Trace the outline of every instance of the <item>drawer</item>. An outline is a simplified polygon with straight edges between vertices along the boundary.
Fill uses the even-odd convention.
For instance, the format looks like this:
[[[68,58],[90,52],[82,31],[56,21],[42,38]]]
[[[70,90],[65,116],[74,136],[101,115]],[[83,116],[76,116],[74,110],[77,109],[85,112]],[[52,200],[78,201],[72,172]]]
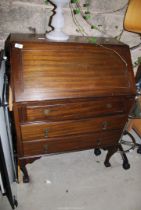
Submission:
[[[51,138],[71,135],[82,134],[97,132],[105,130],[119,129],[123,128],[127,119],[124,115],[120,115],[118,116],[114,116],[98,118],[92,118],[80,120],[70,121],[53,122],[45,123],[30,123],[21,125],[21,129],[22,139],[24,141],[29,141],[43,139],[47,139]]]
[[[102,148],[110,146],[117,145],[121,135],[122,131],[123,130],[117,130],[113,131],[106,131],[99,133],[82,135],[70,136],[72,137],[57,138],[50,139],[49,141],[44,140],[42,141],[23,142],[23,148],[24,156],[28,156],[41,155],[51,153],[63,152],[67,151],[80,150],[86,149],[97,148],[99,147]]]
[[[123,100],[119,100],[119,98],[111,99],[113,98],[106,99],[105,97],[105,99],[89,101],[83,101],[77,102],[63,103],[52,105],[35,106],[35,105],[26,106],[25,111],[25,121],[52,121],[70,120],[77,119],[92,117],[119,113],[117,114],[123,113],[125,112],[125,108],[124,104],[125,104]]]

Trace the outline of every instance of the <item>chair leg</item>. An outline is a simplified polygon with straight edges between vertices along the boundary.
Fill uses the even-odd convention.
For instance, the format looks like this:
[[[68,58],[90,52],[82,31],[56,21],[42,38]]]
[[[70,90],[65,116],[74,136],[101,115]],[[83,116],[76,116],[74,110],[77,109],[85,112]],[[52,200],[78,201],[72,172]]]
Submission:
[[[28,172],[26,168],[26,166],[24,161],[23,159],[20,163],[20,168],[23,173],[23,183],[29,183],[29,177]]]
[[[94,154],[97,156],[99,156],[101,154],[101,150],[99,148],[95,148],[94,150]]]
[[[141,154],[141,145],[139,145],[137,151],[138,154]]]
[[[130,168],[130,165],[126,155],[121,145],[120,143],[118,147],[123,160],[123,168],[126,170]]]

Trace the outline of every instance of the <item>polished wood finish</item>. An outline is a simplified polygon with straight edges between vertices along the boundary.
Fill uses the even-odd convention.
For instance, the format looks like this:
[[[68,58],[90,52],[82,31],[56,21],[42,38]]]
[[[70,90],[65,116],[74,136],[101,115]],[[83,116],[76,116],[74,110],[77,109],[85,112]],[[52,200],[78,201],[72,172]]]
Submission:
[[[18,109],[21,123],[27,122],[38,121],[53,121],[68,120],[81,119],[93,117],[117,114],[124,114],[124,113],[128,114],[134,100],[132,97],[127,97],[123,96],[117,97],[118,96],[114,97],[103,97],[102,99],[98,97],[96,98],[84,98],[78,99],[74,99],[45,101],[39,102],[41,101],[35,102],[28,102],[28,104],[22,103],[18,104]],[[128,103],[126,103],[127,101],[128,99]]]
[[[79,37],[72,37],[66,42],[54,42],[46,40],[42,35],[14,34],[8,38],[5,46],[10,66],[10,81],[13,97],[13,105],[14,119],[17,137],[17,146],[19,163],[23,171],[23,165],[29,162],[33,159],[49,153],[56,153],[68,151],[79,150],[94,148],[99,148],[108,149],[108,155],[106,160],[107,166],[111,156],[117,149],[119,140],[123,129],[128,117],[128,114],[134,102],[135,88],[135,84],[133,74],[130,54],[128,46],[125,45],[112,39],[98,38],[96,44],[91,43],[91,38]]]
[[[34,156],[38,156],[42,154],[42,155],[50,153],[58,153],[64,151],[69,151],[80,150],[96,148],[102,148],[110,145],[113,144],[117,146],[121,134],[121,130],[115,130],[113,131],[106,131],[89,134],[84,134],[72,136],[66,136],[62,138],[53,138],[49,140],[45,139],[40,141],[29,141],[23,142],[23,146],[24,156],[31,157],[31,155]]]
[[[116,98],[114,99],[111,98],[107,98],[103,99],[91,100],[75,102],[63,103],[54,104],[38,106],[35,105],[27,106],[25,108],[26,121],[36,121],[45,120],[52,121],[69,120],[76,119],[93,117],[106,115],[109,114],[109,115],[114,113],[116,114],[125,113],[125,108],[126,110],[124,98],[119,101],[120,100]]]
[[[119,116],[106,117],[108,116],[101,118],[91,118],[72,121],[65,121],[55,122],[43,123],[45,122],[39,123],[34,123],[21,125],[21,129],[22,139],[24,141],[28,141],[42,139],[46,138],[47,139],[54,137],[61,137],[70,135],[81,134],[97,132],[105,130],[118,129],[122,129],[126,122],[126,116],[118,115]]]
[[[32,42],[32,38],[27,41],[20,41],[20,44],[23,45],[23,49],[15,48],[15,42],[16,36],[11,36],[12,50],[12,66],[14,70],[14,74],[12,74],[12,80],[14,84],[14,94],[15,102],[60,99],[68,98],[95,97],[105,96],[134,94],[133,75],[129,51],[129,48],[125,45],[110,45],[107,40],[107,44],[100,43],[100,46],[95,45],[88,42],[88,44],[83,44],[75,41],[71,43],[69,42],[54,42],[42,41]],[[17,44],[18,40],[16,40]]]

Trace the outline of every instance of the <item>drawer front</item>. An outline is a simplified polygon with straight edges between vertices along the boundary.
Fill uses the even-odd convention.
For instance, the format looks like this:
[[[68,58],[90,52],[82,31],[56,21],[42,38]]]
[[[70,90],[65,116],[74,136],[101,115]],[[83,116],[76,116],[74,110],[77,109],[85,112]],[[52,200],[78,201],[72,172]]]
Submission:
[[[29,121],[39,121],[43,120],[54,121],[69,120],[85,118],[99,116],[107,115],[109,114],[124,113],[125,111],[124,100],[114,99],[110,98],[112,99],[106,99],[91,101],[80,102],[74,103],[62,103],[53,105],[35,106],[28,106],[27,105],[25,114],[26,116],[26,120]]]
[[[33,123],[25,124],[21,125],[21,129],[22,139],[24,141],[29,141],[43,139],[47,139],[57,137],[80,134],[92,133],[107,130],[118,129],[122,129],[124,126],[127,119],[125,116],[121,115],[117,116],[114,116],[98,118],[87,119],[71,121],[52,122],[48,123]]]
[[[41,155],[51,153],[64,152],[66,151],[81,150],[85,149],[98,148],[98,147],[102,148],[115,145],[118,144],[122,131],[123,130],[117,130],[113,131],[107,131],[99,133],[93,134],[79,135],[72,137],[57,138],[51,139],[48,141],[45,140],[41,141],[24,142],[23,145],[24,156],[28,156]]]

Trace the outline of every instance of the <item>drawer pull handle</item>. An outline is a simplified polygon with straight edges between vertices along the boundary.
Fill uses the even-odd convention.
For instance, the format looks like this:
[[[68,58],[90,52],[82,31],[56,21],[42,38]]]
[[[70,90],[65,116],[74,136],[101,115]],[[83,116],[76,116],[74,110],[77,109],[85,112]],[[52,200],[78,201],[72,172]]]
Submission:
[[[108,103],[106,106],[108,107],[106,108],[110,108],[108,109],[112,108],[112,104]]]
[[[101,143],[100,139],[97,139],[97,145],[99,146]]]
[[[47,116],[50,112],[50,110],[48,109],[44,109],[44,115]]]
[[[108,122],[106,121],[105,120],[102,124],[102,129],[105,130],[106,130],[108,126]]]
[[[46,128],[44,132],[44,137],[47,138],[48,138],[48,132],[49,132],[47,128]]]
[[[44,152],[47,153],[48,151],[48,145],[46,143],[44,146]]]

